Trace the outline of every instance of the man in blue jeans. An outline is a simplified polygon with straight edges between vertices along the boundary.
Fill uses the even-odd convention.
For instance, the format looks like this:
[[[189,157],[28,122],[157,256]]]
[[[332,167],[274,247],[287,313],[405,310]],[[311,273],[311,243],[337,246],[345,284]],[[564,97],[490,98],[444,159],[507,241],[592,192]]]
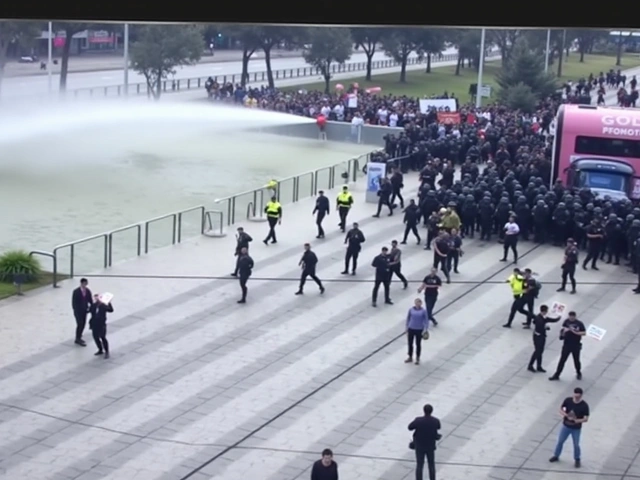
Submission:
[[[583,390],[578,387],[574,389],[574,393],[572,397],[567,397],[561,405],[560,413],[563,419],[557,442],[553,456],[548,460],[551,462],[557,462],[562,452],[563,446],[567,439],[571,436],[573,443],[575,466],[578,469],[581,465],[581,459],[580,440],[582,425],[588,421],[590,413],[589,405],[583,399]]]

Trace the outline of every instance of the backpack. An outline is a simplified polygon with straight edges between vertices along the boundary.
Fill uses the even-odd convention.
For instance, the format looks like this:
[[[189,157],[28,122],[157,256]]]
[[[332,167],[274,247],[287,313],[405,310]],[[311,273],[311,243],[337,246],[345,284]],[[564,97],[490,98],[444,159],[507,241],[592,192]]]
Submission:
[[[542,287],[542,284],[537,280],[535,280],[535,297],[537,298],[539,294]]]

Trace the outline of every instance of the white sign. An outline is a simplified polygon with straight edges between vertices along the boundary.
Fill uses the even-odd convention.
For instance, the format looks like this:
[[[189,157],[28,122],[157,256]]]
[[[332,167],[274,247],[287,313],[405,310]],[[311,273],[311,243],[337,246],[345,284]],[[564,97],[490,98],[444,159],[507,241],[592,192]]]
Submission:
[[[382,179],[386,178],[386,163],[377,163],[371,162],[367,164],[367,179],[366,202],[369,203],[378,203],[378,193]]]
[[[106,292],[101,294],[100,294],[99,298],[101,302],[105,304],[109,304],[112,300],[114,296],[112,293]]]
[[[489,85],[483,85],[480,89],[480,93],[481,97],[487,97],[485,98],[491,97],[491,86]]]
[[[348,108],[357,108],[358,106],[358,99],[357,94],[349,94],[348,97],[348,105],[347,103]]]
[[[455,99],[420,99],[419,101],[421,114],[428,113],[430,110],[435,109],[439,111],[446,111],[455,112],[457,111]]]
[[[592,325],[589,326],[587,330],[586,335],[599,341],[602,340],[606,333],[606,330],[596,326],[592,324]]]
[[[558,302],[554,302],[552,305],[551,310],[551,315],[554,317],[563,316],[565,312],[567,307],[563,304]]]

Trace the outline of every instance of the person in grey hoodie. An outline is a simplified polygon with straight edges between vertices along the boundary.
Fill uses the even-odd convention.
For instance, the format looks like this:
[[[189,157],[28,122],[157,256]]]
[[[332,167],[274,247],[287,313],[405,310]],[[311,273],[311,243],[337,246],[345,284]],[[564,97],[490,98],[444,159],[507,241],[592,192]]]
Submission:
[[[408,344],[408,357],[405,361],[405,363],[410,363],[413,361],[414,345],[415,343],[415,364],[420,365],[421,347],[424,332],[428,331],[429,321],[426,310],[423,306],[422,300],[418,298],[414,302],[414,306],[408,310],[406,321],[406,328]]]

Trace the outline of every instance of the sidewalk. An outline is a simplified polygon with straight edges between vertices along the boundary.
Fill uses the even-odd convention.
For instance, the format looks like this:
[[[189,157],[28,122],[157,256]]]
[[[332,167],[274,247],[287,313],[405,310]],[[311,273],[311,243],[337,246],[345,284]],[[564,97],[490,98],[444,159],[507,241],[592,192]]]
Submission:
[[[85,54],[87,55],[72,56],[69,61],[69,73],[109,71],[112,70],[119,70],[123,68],[123,57],[117,54],[111,55],[106,55]],[[6,64],[4,72],[5,78],[27,76],[47,75],[46,71],[40,69],[40,63],[19,63],[16,61],[12,61]],[[214,56],[204,53],[198,64],[204,64],[242,61],[242,50],[217,50]],[[273,59],[280,58],[294,58],[302,56],[300,50],[274,50],[271,55]],[[264,59],[264,51],[257,51],[253,54],[252,59]],[[60,59],[57,58],[59,64],[53,66],[53,73],[60,73]],[[39,60],[47,61],[46,56]]]

